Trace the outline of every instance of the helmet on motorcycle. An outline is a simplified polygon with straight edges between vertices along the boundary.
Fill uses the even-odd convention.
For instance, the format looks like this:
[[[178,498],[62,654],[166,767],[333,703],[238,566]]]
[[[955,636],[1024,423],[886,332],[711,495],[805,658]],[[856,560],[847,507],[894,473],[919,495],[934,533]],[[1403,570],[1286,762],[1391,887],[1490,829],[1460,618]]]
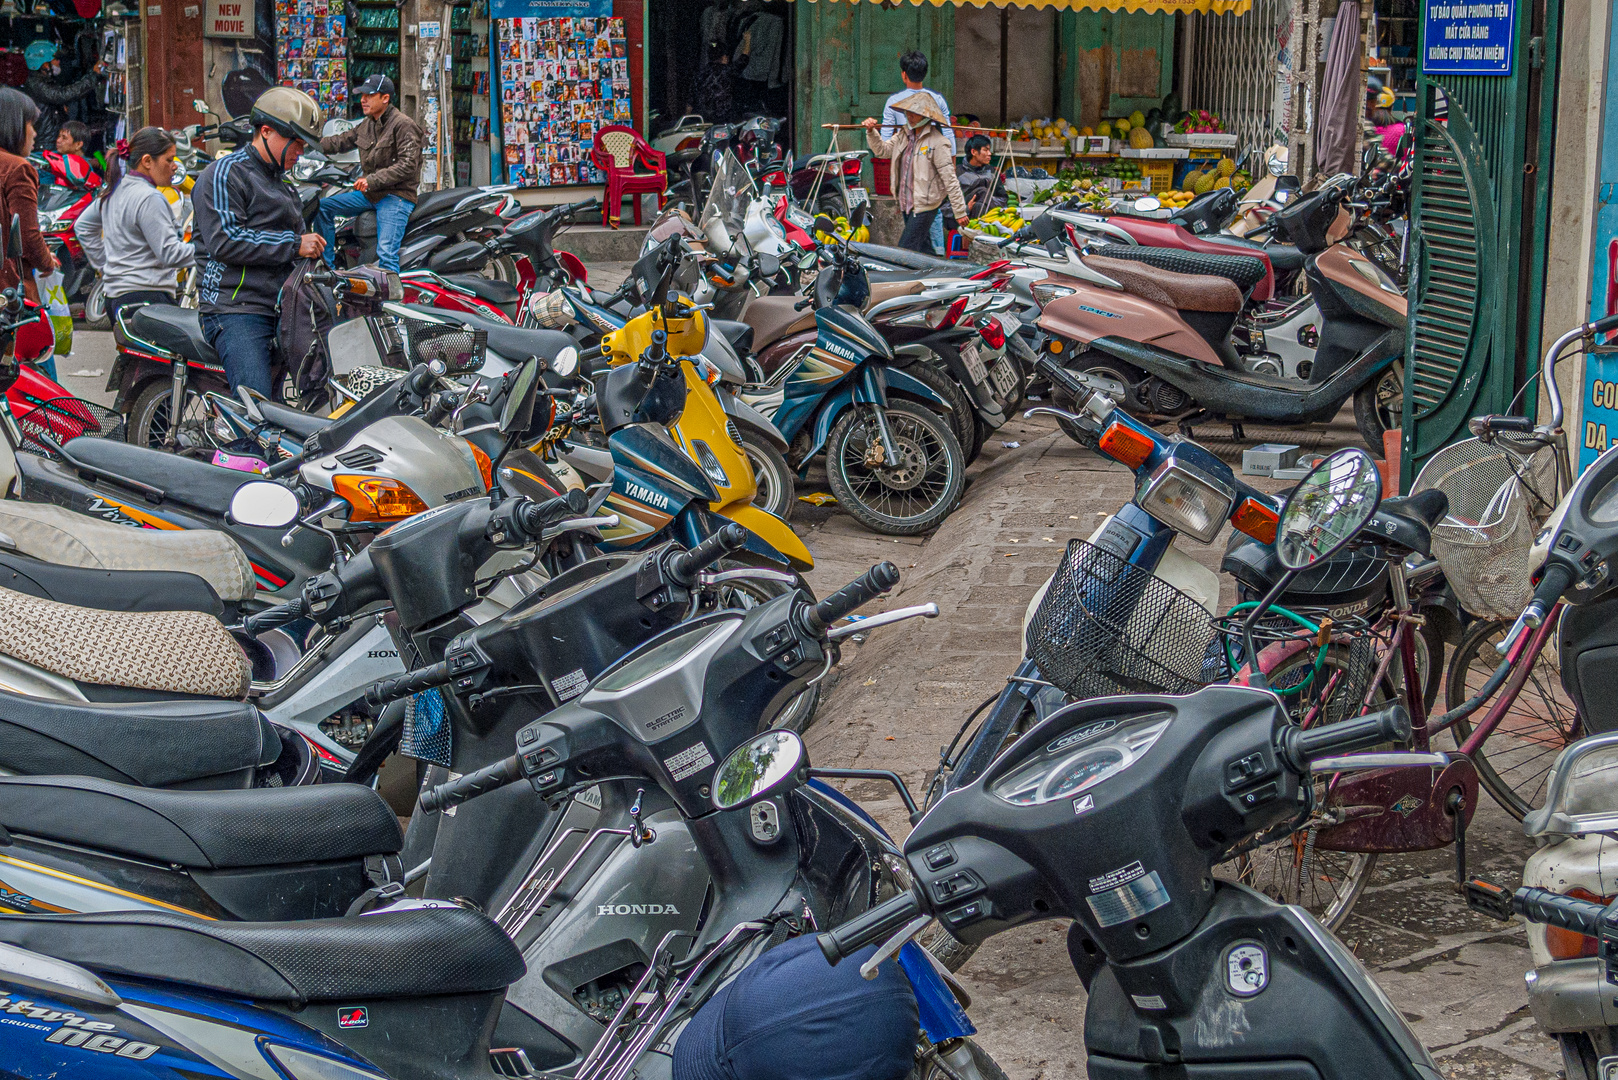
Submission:
[[[269,89],[255,101],[249,115],[254,130],[261,126],[268,126],[287,138],[299,140],[311,146],[318,146],[324,118],[322,109],[310,95],[293,87],[277,86]]]
[[[1396,96],[1394,92],[1391,88],[1384,86],[1377,93],[1375,101],[1375,107],[1382,109],[1391,109],[1394,105],[1396,101]]]

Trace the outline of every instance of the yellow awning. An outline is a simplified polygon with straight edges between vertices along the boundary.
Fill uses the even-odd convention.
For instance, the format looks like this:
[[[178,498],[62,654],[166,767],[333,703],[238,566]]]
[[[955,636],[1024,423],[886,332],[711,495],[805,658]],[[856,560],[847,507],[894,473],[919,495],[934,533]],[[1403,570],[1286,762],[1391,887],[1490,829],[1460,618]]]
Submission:
[[[936,6],[962,6],[968,4],[977,7],[993,6],[1000,7],[1010,6],[1062,10],[1120,11],[1131,13],[1165,13],[1246,14],[1251,8],[1252,0],[908,0],[911,4],[919,6],[926,2]],[[858,3],[863,0],[826,0],[832,2]],[[879,2],[879,0],[864,0],[864,2]],[[882,0],[882,2],[897,2],[897,0]]]

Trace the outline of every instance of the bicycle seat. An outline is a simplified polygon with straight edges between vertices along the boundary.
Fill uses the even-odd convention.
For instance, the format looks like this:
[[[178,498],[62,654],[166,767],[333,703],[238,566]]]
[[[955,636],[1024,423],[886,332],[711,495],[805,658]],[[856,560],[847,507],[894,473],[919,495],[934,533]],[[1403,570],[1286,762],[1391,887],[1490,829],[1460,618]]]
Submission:
[[[1429,489],[1413,495],[1384,499],[1376,513],[1366,527],[1365,534],[1374,535],[1391,545],[1426,556],[1430,555],[1431,528],[1443,519],[1448,512],[1449,504],[1447,495],[1439,489]]]
[[[184,915],[132,911],[77,915],[16,915],[0,920],[0,941],[110,974],[180,983],[247,999],[303,1003],[437,996],[502,990],[527,970],[516,946],[494,921],[480,912],[458,908],[386,911],[364,916],[285,922],[211,922]]]

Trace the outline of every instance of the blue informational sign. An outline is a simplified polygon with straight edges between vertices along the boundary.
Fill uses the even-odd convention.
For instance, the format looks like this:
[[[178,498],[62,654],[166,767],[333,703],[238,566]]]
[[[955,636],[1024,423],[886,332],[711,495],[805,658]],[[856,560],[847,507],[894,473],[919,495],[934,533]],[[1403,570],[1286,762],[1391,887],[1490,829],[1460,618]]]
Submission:
[[[1592,321],[1618,312],[1618,107],[1613,96],[1618,90],[1618,34],[1612,35],[1609,47],[1605,112],[1602,135],[1598,195],[1594,222],[1589,316]],[[1580,447],[1578,467],[1582,470],[1618,439],[1618,350],[1609,343],[1586,356]]]
[[[606,18],[612,16],[612,0],[492,0],[491,15],[494,19],[529,18]]]
[[[1421,66],[1423,72],[1429,74],[1509,76],[1512,72],[1516,23],[1516,0],[1493,0],[1489,2],[1470,2],[1466,0],[1424,0],[1425,28]]]

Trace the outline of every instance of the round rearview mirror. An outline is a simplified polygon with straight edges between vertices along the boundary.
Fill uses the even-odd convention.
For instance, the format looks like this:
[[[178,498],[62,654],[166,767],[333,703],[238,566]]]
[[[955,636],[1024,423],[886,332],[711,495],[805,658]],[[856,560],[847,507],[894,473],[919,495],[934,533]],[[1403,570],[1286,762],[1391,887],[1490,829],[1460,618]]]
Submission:
[[[282,528],[298,520],[301,510],[298,496],[282,485],[266,481],[251,481],[237,488],[231,500],[229,514],[231,521],[241,525],[270,528]]]
[[[550,371],[563,378],[570,377],[577,371],[579,362],[578,350],[571,346],[562,348],[549,364]]]
[[[1369,522],[1380,504],[1382,479],[1370,454],[1358,448],[1344,448],[1321,461],[1291,493],[1281,513],[1276,544],[1277,558],[1287,570],[1303,569],[1338,552]]]
[[[1145,196],[1134,201],[1133,208],[1136,212],[1145,213],[1154,212],[1160,209],[1162,205],[1161,201],[1154,196]]]
[[[1266,155],[1266,169],[1272,175],[1278,177],[1286,173],[1289,155],[1286,147],[1273,147]]]
[[[712,803],[719,810],[738,809],[768,797],[784,787],[803,783],[808,765],[806,750],[799,736],[789,730],[773,729],[761,734],[735,750],[721,765],[714,775]]]

